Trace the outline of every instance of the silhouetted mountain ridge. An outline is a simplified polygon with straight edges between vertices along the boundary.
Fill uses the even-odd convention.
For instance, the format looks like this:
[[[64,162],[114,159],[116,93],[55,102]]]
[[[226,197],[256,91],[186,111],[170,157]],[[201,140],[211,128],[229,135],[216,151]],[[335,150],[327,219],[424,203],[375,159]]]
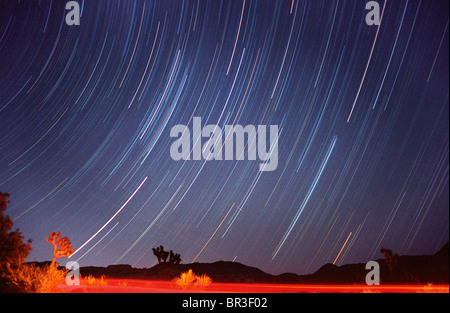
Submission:
[[[219,261],[212,263],[198,263],[171,265],[167,263],[158,264],[150,268],[134,268],[128,264],[112,265],[105,267],[88,266],[79,268],[81,275],[99,277],[103,275],[110,278],[157,280],[171,280],[190,269],[197,275],[205,274],[211,277],[214,282],[239,283],[264,283],[309,284],[365,284],[365,278],[369,270],[365,270],[366,263],[350,264],[339,266],[331,264],[326,264],[312,274],[304,275],[298,275],[294,273],[286,273],[278,275],[269,274],[255,267],[248,266],[237,262],[225,261]],[[375,260],[380,264],[381,284],[427,284],[431,283],[436,285],[449,283],[449,244],[447,243],[435,255],[409,256],[399,256],[397,266],[391,275],[384,258]]]

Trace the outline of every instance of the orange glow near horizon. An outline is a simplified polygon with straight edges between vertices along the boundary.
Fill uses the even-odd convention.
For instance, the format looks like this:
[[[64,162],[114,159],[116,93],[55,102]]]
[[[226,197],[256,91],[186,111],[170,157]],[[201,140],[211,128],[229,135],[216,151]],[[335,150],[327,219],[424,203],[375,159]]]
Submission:
[[[221,283],[213,283],[209,286],[203,289],[184,290],[178,287],[175,282],[169,281],[155,281],[124,279],[106,279],[106,286],[90,286],[82,284],[78,286],[60,286],[63,292],[82,292],[105,293],[449,293],[449,285],[381,285],[377,286],[359,285],[311,285],[289,284],[269,284]]]

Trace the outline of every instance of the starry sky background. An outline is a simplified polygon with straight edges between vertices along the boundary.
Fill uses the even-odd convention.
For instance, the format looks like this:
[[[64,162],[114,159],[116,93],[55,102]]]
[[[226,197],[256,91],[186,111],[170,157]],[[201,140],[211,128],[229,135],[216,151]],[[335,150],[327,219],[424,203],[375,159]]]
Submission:
[[[276,274],[286,272],[311,273],[327,263],[348,264],[382,258],[381,246],[402,254],[433,254],[449,241],[449,32],[448,1],[387,0],[379,2],[383,15],[380,26],[367,26],[365,0],[318,1],[186,0],[155,1],[81,0],[81,26],[67,26],[64,0],[0,0],[0,191],[12,194],[7,212],[25,237],[34,239],[28,260],[51,260],[52,249],[45,239],[52,230],[69,237],[76,252],[70,259],[85,265],[130,264],[135,267],[152,267],[157,261],[150,248],[161,245],[181,254],[182,263],[233,260]],[[279,166],[274,172],[259,172],[260,161],[173,161],[170,156],[170,128],[180,123],[192,127],[193,116],[200,116],[204,124],[279,125]]]

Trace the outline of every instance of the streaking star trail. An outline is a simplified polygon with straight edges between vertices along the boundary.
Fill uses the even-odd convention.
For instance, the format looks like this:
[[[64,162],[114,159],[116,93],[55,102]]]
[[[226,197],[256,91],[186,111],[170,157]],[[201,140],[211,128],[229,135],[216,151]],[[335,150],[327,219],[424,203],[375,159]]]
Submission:
[[[180,254],[183,263],[197,262],[236,261],[275,274],[290,272],[308,275],[327,263],[342,264],[364,262],[384,257],[379,251],[382,246],[402,255],[433,254],[449,241],[449,32],[448,1],[379,0],[379,25],[366,22],[366,0],[281,0],[265,1],[243,0],[79,0],[79,24],[65,20],[74,13],[64,0],[20,1],[0,1],[0,191],[11,193],[7,213],[25,237],[34,239],[28,260],[48,261],[52,251],[44,239],[52,230],[68,236],[75,251],[70,258],[85,266],[105,266],[118,263],[147,268],[157,263],[151,249],[161,245]],[[170,153],[174,141],[188,134],[182,131],[171,136],[172,127],[185,124],[191,136],[177,152],[190,157],[174,160]],[[261,164],[278,156],[273,171],[260,171]],[[266,126],[266,141],[259,138],[258,126]],[[229,129],[242,127],[242,139]],[[278,127],[276,136],[269,136],[270,125]],[[236,142],[233,151],[226,146],[227,139]],[[201,118],[201,128],[193,125]]]

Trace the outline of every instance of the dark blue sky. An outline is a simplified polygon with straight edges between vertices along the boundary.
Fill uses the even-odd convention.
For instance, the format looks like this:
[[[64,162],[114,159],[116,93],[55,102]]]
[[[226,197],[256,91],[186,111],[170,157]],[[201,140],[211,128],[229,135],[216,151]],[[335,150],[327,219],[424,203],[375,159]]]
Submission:
[[[233,260],[274,273],[311,273],[326,263],[345,264],[381,258],[380,247],[387,247],[400,254],[433,254],[449,240],[449,61],[448,1],[379,1],[382,12],[381,26],[367,25],[365,2],[360,0],[322,1],[179,0],[161,1],[81,1],[80,26],[65,25],[65,1],[10,1],[0,1],[0,191],[12,194],[7,212],[26,238],[34,239],[29,260],[50,260],[52,249],[45,239],[51,231],[59,231],[70,239],[76,252],[71,258],[82,266],[127,263],[137,267],[151,267],[156,261],[151,248],[161,245],[182,255],[182,263]],[[170,129],[179,123],[192,128],[192,117],[201,117],[203,125],[279,125],[278,168],[271,172],[259,172],[260,160],[226,161],[174,161],[170,156]]]

